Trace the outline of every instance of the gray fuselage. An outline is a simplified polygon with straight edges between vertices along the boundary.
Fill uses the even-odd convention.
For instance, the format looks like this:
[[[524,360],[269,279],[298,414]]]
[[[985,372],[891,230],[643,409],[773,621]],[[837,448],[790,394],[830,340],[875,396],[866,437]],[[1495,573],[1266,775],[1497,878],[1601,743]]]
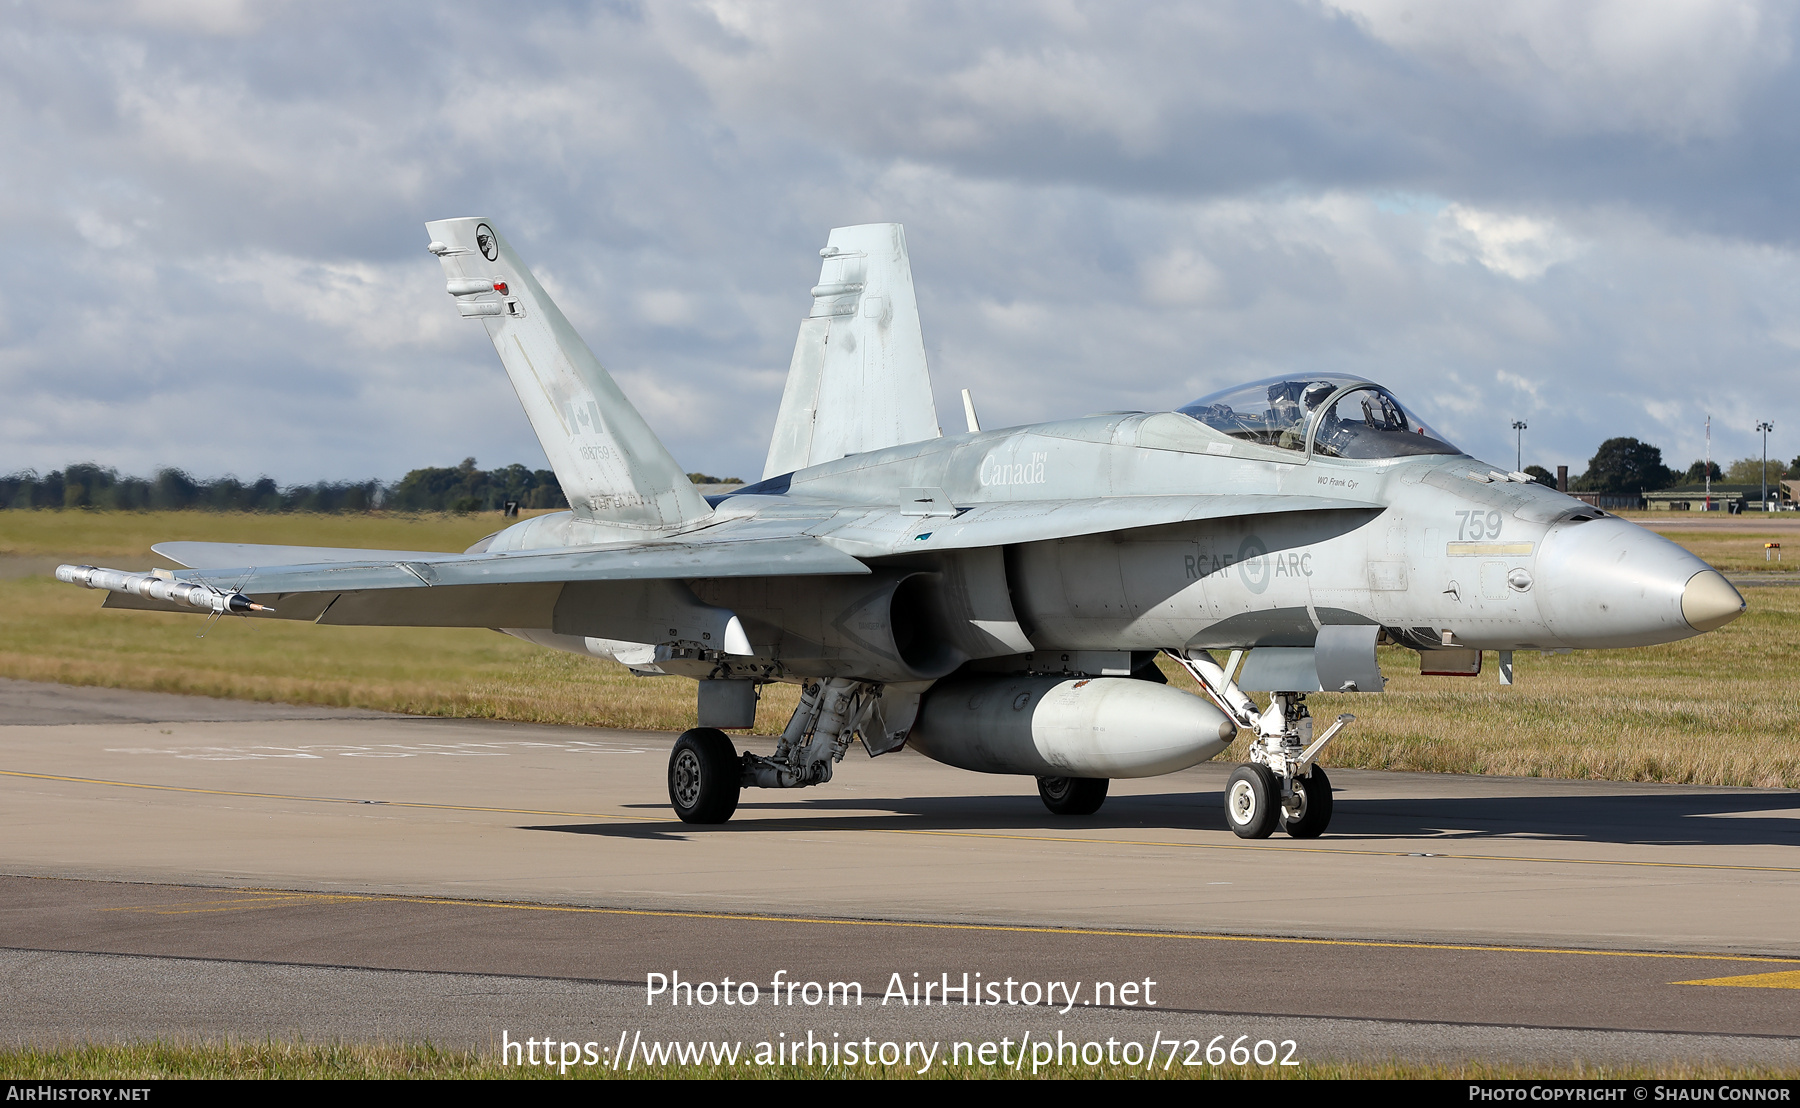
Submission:
[[[1370,460],[1325,457],[1234,439],[1178,412],[1098,416],[1013,429],[952,436],[843,458],[754,485],[715,500],[715,522],[742,520],[815,535],[870,562],[884,581],[803,579],[693,581],[695,593],[744,617],[759,657],[780,661],[791,673],[847,674],[873,665],[872,679],[932,678],[967,659],[1056,650],[1130,651],[1311,645],[1321,625],[1383,626],[1392,640],[1428,650],[1442,643],[1492,650],[1621,647],[1666,642],[1700,633],[1690,584],[1713,571],[1693,555],[1657,535],[1537,483],[1523,483],[1464,454],[1434,454]],[[948,550],[936,545],[966,511],[980,507],[988,526],[1009,506],[1078,515],[1104,498],[1105,516],[1085,535],[1079,519],[1064,525],[1069,537]],[[491,551],[572,545],[613,537],[563,513],[526,521],[495,537]],[[930,647],[949,651],[881,649],[883,603],[856,604],[874,587],[924,607]],[[1184,500],[1240,503],[1242,511],[1120,530],[1117,521],[1137,503],[1153,518]],[[923,491],[936,502],[928,515],[904,507]],[[909,572],[931,578],[907,593]],[[873,661],[859,647],[864,640],[878,644]]]

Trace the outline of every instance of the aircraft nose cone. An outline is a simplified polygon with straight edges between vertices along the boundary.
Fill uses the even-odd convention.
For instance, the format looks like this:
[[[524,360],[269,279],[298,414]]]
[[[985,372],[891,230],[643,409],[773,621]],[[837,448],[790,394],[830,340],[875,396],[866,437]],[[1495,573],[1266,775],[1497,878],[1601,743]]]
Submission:
[[[1681,613],[1686,622],[1696,630],[1703,632],[1713,630],[1732,621],[1745,611],[1746,603],[1741,595],[1717,570],[1708,569],[1695,574],[1687,583],[1681,596]]]
[[[1741,612],[1742,600],[1728,582],[1692,553],[1647,529],[1611,516],[1583,522],[1572,521],[1552,526],[1540,547],[1535,569],[1540,610],[1555,638],[1566,645],[1587,649],[1640,646],[1679,640],[1721,625]]]

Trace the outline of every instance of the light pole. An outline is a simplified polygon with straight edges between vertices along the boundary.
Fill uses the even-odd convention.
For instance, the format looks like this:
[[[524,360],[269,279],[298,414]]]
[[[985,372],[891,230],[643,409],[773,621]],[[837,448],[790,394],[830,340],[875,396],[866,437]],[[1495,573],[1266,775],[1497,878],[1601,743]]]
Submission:
[[[1763,441],[1762,462],[1762,499],[1765,512],[1769,511],[1767,496],[1767,437],[1769,432],[1773,430],[1772,423],[1764,421],[1758,423],[1757,430],[1761,432]]]
[[[1526,422],[1514,420],[1511,425],[1516,433],[1516,462],[1515,471],[1522,471],[1522,431],[1528,428]]]

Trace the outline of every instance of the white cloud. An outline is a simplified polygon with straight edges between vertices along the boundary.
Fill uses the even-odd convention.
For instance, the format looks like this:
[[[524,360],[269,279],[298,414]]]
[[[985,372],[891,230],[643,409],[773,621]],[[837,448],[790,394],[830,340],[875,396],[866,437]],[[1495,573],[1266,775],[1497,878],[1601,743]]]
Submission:
[[[111,250],[124,246],[132,240],[133,235],[130,229],[98,212],[90,210],[77,210],[73,215],[74,224],[81,237],[93,246]]]
[[[129,17],[143,24],[214,35],[243,35],[255,30],[285,5],[278,0],[135,0],[123,6]]]
[[[1224,278],[1218,268],[1202,255],[1189,248],[1177,248],[1149,259],[1142,266],[1142,284],[1144,298],[1151,303],[1169,305],[1206,303],[1223,292]]]
[[[293,6],[290,0],[57,0],[54,4],[38,5],[61,20],[81,25],[113,28],[123,26],[140,29],[167,30],[217,37],[241,37],[259,29]],[[16,7],[31,8],[32,4],[21,4]]]
[[[636,309],[641,316],[655,325],[667,327],[679,326],[693,321],[695,313],[689,297],[679,290],[667,289],[651,289],[639,293],[633,298]]]
[[[1448,261],[1476,261],[1490,270],[1523,282],[1541,277],[1550,267],[1578,256],[1582,246],[1571,237],[1561,232],[1552,221],[1483,211],[1460,204],[1451,204],[1439,215],[1430,249],[1431,256]]]
[[[1641,130],[1677,139],[1727,134],[1736,129],[1743,102],[1758,81],[1789,61],[1792,46],[1783,5],[1753,0],[1499,0],[1478,4],[1441,4],[1404,0],[1323,0],[1328,6],[1352,15],[1378,39],[1406,53],[1482,74],[1535,108],[1544,124],[1575,132]]]
[[[438,282],[431,281],[428,267],[417,263],[376,265],[356,258],[325,259],[258,251],[241,255],[198,259],[181,264],[186,274],[180,284],[192,293],[224,284],[253,290],[269,313],[308,321],[333,334],[335,340],[375,352],[400,347],[427,349],[444,345],[458,319],[443,309],[450,300]]]
[[[1541,406],[1542,383],[1503,369],[1499,369],[1494,372],[1497,383],[1524,395],[1529,398],[1529,407],[1535,409]]]

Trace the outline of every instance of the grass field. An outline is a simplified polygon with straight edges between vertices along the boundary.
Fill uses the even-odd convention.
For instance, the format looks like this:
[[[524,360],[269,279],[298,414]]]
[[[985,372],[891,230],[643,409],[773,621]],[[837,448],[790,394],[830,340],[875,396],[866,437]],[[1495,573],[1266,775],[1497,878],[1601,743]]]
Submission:
[[[201,639],[199,616],[102,610],[96,593],[56,583],[46,573],[56,559],[138,568],[154,564],[148,544],[170,538],[458,551],[501,525],[497,516],[334,516],[0,511],[0,676],[286,702],[353,706],[417,713],[676,731],[694,724],[693,684],[678,678],[634,678],[614,664],[539,649],[486,630],[331,627],[279,621],[222,620]],[[1549,656],[1518,654],[1516,686],[1500,687],[1491,672],[1474,679],[1420,678],[1412,652],[1385,649],[1382,665],[1392,680],[1382,696],[1314,695],[1313,712],[1324,719],[1348,710],[1359,718],[1327,750],[1328,766],[1800,788],[1800,727],[1785,699],[1800,640],[1800,588],[1748,589],[1749,613],[1717,632],[1662,647]],[[1700,531],[1692,547],[1722,565],[1762,568],[1759,533]],[[758,730],[778,733],[797,695],[793,686],[769,686]]]
[[[1620,514],[1679,543],[1720,570],[1730,573],[1771,573],[1784,575],[1800,573],[1800,513],[1747,513],[1736,517],[1714,513],[1696,518],[1693,513],[1635,512]],[[1765,543],[1783,544],[1780,552],[1765,550]]]
[[[50,563],[61,559],[137,569],[160,563],[148,546],[172,539],[459,551],[502,525],[497,514],[322,516],[190,512],[142,513],[0,511],[0,557],[34,572],[0,578],[0,677],[259,700],[361,707],[410,713],[677,731],[695,725],[694,685],[678,678],[635,678],[617,664],[541,649],[485,629],[433,629],[324,626],[275,620],[222,620],[199,638],[205,620],[185,614],[102,610],[100,594],[62,584],[48,576]],[[791,686],[769,686],[760,722],[779,731],[798,696]]]
[[[1800,533],[1774,531],[1735,533],[1700,532],[1671,528],[1657,527],[1658,532],[1687,548],[1723,572],[1791,575],[1800,570]],[[1783,560],[1775,561],[1765,555],[1764,542],[1784,542]]]
[[[55,1049],[0,1049],[0,1073],[10,1080],[283,1079],[558,1079],[555,1068],[499,1065],[492,1055],[439,1049],[425,1044],[316,1044],[289,1042],[187,1044],[157,1043],[123,1045],[93,1045]],[[1581,1064],[1526,1066],[1480,1062],[1425,1064],[1392,1061],[1304,1063],[1295,1067],[1217,1066],[1153,1068],[1050,1066],[1035,1076],[1045,1079],[1175,1078],[1184,1080],[1287,1079],[1379,1079],[1488,1080],[1552,1079],[1621,1080],[1668,1079],[1795,1080],[1800,1068],[1732,1067],[1704,1062],[1616,1066]],[[921,1076],[911,1067],[878,1065],[849,1067],[745,1066],[729,1068],[706,1065],[666,1066],[616,1073],[603,1067],[570,1068],[567,1079],[916,1079]],[[943,1065],[941,1060],[926,1077],[942,1080],[1010,1079],[1018,1075],[997,1066]]]

